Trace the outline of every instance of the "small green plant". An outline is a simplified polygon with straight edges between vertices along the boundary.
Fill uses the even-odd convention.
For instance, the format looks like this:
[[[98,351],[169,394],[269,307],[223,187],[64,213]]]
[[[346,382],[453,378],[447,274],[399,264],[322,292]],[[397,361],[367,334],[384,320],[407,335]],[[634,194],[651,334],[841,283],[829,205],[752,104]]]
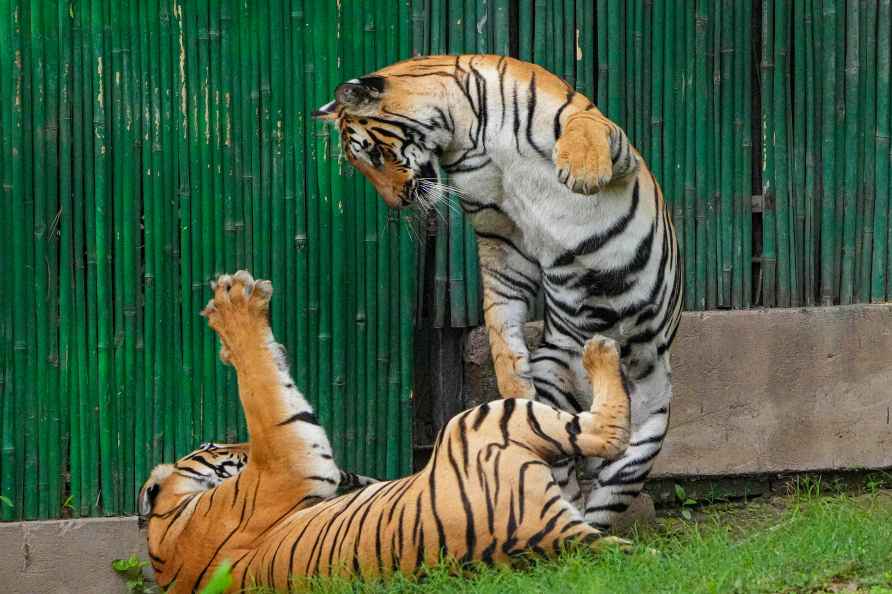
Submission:
[[[878,472],[876,473],[872,473],[866,477],[865,486],[868,493],[874,494],[883,489],[887,489],[892,487],[892,474],[885,472]]]
[[[143,568],[147,567],[148,563],[142,560],[135,554],[127,559],[117,559],[112,562],[112,569],[125,580],[128,591],[134,594],[149,594],[158,591],[145,580]]]
[[[680,484],[675,484],[675,495],[677,500],[682,507],[680,514],[687,520],[691,520],[692,516],[691,507],[697,505],[697,501],[694,499],[688,496],[684,488]]]
[[[62,505],[63,509],[69,509],[73,510],[75,509],[73,503],[73,496],[69,495],[63,503]]]
[[[204,588],[201,590],[200,594],[224,594],[232,584],[231,565],[228,561],[224,561],[214,572],[211,578]]]
[[[0,502],[3,506],[7,506],[14,509],[14,505],[11,499],[5,496],[1,495],[0,496]]]

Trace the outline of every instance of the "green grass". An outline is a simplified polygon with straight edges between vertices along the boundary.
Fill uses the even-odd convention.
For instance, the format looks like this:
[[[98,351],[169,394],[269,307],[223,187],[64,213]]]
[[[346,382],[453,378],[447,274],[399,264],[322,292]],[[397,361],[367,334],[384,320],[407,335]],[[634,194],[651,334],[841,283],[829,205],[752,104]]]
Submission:
[[[734,592],[820,592],[853,591],[892,594],[892,492],[879,490],[863,495],[822,495],[820,483],[807,483],[797,494],[764,502],[710,506],[695,512],[693,522],[674,517],[661,519],[656,527],[632,535],[635,544],[630,552],[610,551],[599,556],[583,550],[570,551],[555,560],[528,561],[523,568],[485,568],[457,577],[444,568],[434,569],[427,578],[416,582],[399,577],[388,582],[356,583],[329,580],[318,582],[313,591],[327,593],[365,592],[519,594],[527,592],[638,593],[665,592],[689,593]]]

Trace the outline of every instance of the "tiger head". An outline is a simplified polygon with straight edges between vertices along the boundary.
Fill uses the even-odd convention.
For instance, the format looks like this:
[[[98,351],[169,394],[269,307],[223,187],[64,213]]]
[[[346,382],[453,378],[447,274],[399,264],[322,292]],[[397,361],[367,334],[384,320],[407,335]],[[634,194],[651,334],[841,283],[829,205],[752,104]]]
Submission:
[[[437,107],[446,91],[436,83],[412,84],[412,79],[388,76],[384,72],[344,82],[336,88],[334,100],[314,112],[314,118],[336,122],[340,132],[342,149],[346,157],[373,185],[378,193],[390,207],[399,208],[410,206],[418,197],[426,192],[426,181],[436,182],[436,160],[439,153],[451,140],[450,125],[443,110]]]
[[[168,509],[175,505],[185,495],[214,488],[225,480],[238,474],[247,462],[248,444],[222,444],[206,443],[173,464],[162,464],[155,467],[140,491],[138,498],[139,523],[141,527],[154,515],[156,509]]]

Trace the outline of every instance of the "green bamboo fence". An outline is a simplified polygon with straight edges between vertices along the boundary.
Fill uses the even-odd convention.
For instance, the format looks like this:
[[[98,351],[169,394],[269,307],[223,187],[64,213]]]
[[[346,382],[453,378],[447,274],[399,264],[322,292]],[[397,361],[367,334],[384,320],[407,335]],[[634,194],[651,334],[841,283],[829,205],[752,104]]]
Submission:
[[[336,130],[311,119],[308,113],[329,99],[336,84],[412,54],[411,4],[378,2],[324,3],[296,0],[248,1],[92,0],[32,2],[0,1],[0,139],[3,198],[0,222],[11,230],[0,237],[0,506],[3,520],[134,513],[136,492],[154,464],[176,458],[206,440],[233,440],[246,438],[233,372],[217,362],[216,341],[197,313],[209,297],[208,281],[220,272],[246,267],[278,287],[272,314],[274,330],[287,347],[298,383],[318,409],[341,462],[361,472],[396,477],[411,468],[411,365],[416,245],[401,218],[384,207],[364,181],[341,160]]]
[[[308,117],[312,109],[329,100],[337,83],[410,55],[489,51],[534,61],[562,76],[625,128],[661,182],[682,248],[687,309],[825,305],[887,301],[892,290],[892,226],[890,222],[890,25],[890,0],[761,0],[343,0],[219,0],[0,0],[0,228],[0,347],[0,517],[6,519],[133,513],[135,492],[154,463],[175,458],[204,440],[234,440],[246,437],[232,371],[217,363],[215,339],[196,313],[208,298],[207,282],[218,272],[245,267],[277,284],[272,324],[289,351],[295,378],[319,411],[342,464],[361,472],[395,477],[411,468],[413,324],[420,277],[428,276],[434,326],[469,327],[481,324],[481,290],[473,231],[461,214],[444,202],[430,221],[386,209],[367,182],[341,159],[336,130]]]

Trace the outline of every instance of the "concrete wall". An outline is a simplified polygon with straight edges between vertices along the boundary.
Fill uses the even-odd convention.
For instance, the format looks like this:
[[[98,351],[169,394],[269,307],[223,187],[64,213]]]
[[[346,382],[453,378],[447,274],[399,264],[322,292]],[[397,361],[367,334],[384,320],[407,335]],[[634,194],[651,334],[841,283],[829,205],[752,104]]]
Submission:
[[[98,518],[94,519],[7,523],[0,525],[0,592],[7,594],[114,594],[127,592],[124,582],[111,568],[111,561],[137,554],[142,560],[147,560],[145,533],[138,530],[136,518]]]
[[[892,304],[821,308],[685,313],[672,352],[674,392],[669,436],[655,467],[655,476],[699,476],[857,468],[892,467],[892,427],[889,414],[892,407]],[[469,336],[465,357],[469,401],[478,402],[497,396],[485,333],[478,329]],[[528,339],[534,343],[542,330],[530,324]]]

